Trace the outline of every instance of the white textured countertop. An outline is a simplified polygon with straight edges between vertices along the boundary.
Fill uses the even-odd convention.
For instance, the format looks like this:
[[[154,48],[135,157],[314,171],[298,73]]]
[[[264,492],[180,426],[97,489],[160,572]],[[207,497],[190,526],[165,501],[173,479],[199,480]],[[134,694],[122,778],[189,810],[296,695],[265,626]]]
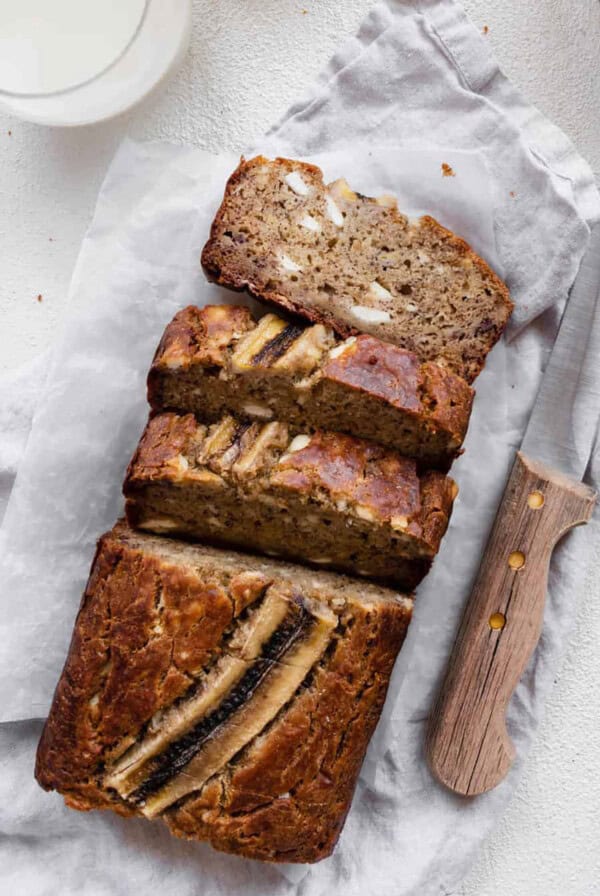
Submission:
[[[353,32],[372,0],[195,0],[192,46],[183,66],[171,82],[138,108],[110,123],[77,130],[46,129],[0,115],[0,373],[36,355],[50,343],[64,306],[72,268],[108,163],[122,136],[190,142],[211,150],[238,149],[260,135],[308,85],[342,39]],[[596,771],[600,747],[600,612],[600,544],[591,561],[585,592],[576,607],[577,625],[525,773],[512,804],[457,896],[596,896],[600,891],[600,777]],[[464,0],[465,9],[486,32],[504,69],[529,98],[564,129],[600,175],[600,3],[596,0],[503,0]]]

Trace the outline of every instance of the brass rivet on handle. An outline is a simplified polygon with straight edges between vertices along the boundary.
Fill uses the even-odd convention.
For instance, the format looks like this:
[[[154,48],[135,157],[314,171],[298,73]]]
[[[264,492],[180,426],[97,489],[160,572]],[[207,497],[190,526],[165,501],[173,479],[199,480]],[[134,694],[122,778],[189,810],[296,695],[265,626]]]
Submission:
[[[530,509],[538,510],[543,507],[545,500],[544,494],[537,490],[530,492],[527,503]]]
[[[518,570],[524,567],[525,563],[525,556],[522,552],[518,551],[512,551],[508,558],[508,564],[513,570]]]
[[[500,612],[496,612],[490,616],[489,623],[489,627],[495,630],[499,630],[503,629],[506,623],[506,618],[504,614]]]

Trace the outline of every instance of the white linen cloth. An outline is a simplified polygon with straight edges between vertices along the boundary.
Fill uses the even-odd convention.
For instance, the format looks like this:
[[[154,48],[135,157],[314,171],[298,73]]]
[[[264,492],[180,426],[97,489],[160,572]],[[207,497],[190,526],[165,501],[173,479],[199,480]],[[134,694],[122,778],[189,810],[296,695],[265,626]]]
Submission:
[[[384,722],[378,729],[341,842],[332,858],[312,868],[277,869],[218,855],[204,845],[177,843],[158,825],[120,820],[102,812],[83,817],[63,808],[60,797],[44,795],[30,777],[39,721],[1,725],[3,867],[16,893],[128,893],[136,885],[150,892],[264,894],[295,888],[302,896],[330,892],[423,896],[452,892],[512,792],[566,639],[589,530],[579,530],[562,543],[553,561],[544,635],[511,705],[508,719],[519,757],[508,779],[491,794],[469,802],[454,797],[434,783],[421,756],[424,723],[511,459],[522,432],[565,297],[575,275],[591,223],[600,217],[600,205],[590,172],[563,135],[525,102],[499,72],[487,46],[454,1],[381,4],[366,20],[358,36],[336,55],[312,90],[265,138],[260,150],[306,156],[338,149],[324,161],[354,182],[395,187],[409,211],[429,210],[469,238],[506,278],[517,305],[512,342],[496,349],[477,384],[478,396],[464,456],[453,470],[462,491],[435,569],[419,592],[414,622],[396,668]],[[126,143],[111,168],[73,278],[71,314],[51,360],[47,382],[17,375],[1,388],[0,431],[9,430],[10,439],[0,439],[0,489],[5,488],[27,435],[26,397],[42,392],[2,528],[2,632],[2,718],[8,721],[45,715],[97,534],[112,523],[119,506],[119,476],[144,421],[143,378],[160,330],[177,308],[191,301],[223,299],[225,292],[204,284],[196,256],[233,157],[209,157],[196,151],[151,144],[141,148]],[[430,173],[417,166],[419,156],[451,163],[456,174],[438,208],[435,204]],[[482,188],[461,207],[461,182]],[[370,146],[374,170],[364,170]],[[575,414],[585,414],[585,401],[580,401]]]

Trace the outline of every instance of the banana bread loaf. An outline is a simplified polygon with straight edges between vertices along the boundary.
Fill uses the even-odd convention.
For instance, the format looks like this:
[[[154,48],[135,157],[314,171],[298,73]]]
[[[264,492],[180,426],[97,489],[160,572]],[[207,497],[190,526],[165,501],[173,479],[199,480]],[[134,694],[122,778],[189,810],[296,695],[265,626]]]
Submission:
[[[274,302],[312,321],[328,324],[344,337],[363,331],[415,353],[423,360],[440,362],[471,383],[481,369],[487,355],[504,330],[513,307],[506,286],[468,244],[428,216],[412,222],[399,212],[392,197],[369,198],[352,191],[343,180],[325,186],[320,168],[297,161],[279,158],[273,161],[260,156],[248,161],[242,160],[226,186],[225,195],[201,257],[208,276],[227,287],[247,289],[258,298]]]
[[[243,422],[229,416],[208,427],[197,422],[195,416],[164,413],[151,418],[128,470],[124,486],[127,518],[132,526],[160,534],[165,533],[236,546],[388,581],[410,589],[424,577],[446,529],[456,488],[453,481],[435,470],[419,476],[414,461],[373,443],[336,433],[301,434],[291,438],[286,424],[275,421],[265,424]]]
[[[42,788],[58,790],[74,809],[110,808],[124,816],[160,817],[177,836],[208,841],[221,850],[268,861],[314,862],[332,852],[348,811],[362,760],[383,704],[392,668],[410,620],[412,599],[364,581],[138,533],[120,523],[100,541],[73,634],[70,650],[37,751],[36,776]]]
[[[256,323],[247,307],[216,304],[202,308],[191,306],[178,313],[163,335],[148,378],[148,400],[154,410],[194,411],[203,421],[216,421],[226,412],[256,420],[284,419],[293,433],[322,429],[339,431],[376,441],[420,460],[420,466],[447,470],[460,449],[467,429],[474,392],[466,382],[442,366],[432,362],[421,363],[414,354],[365,334],[342,341],[331,329],[320,324],[304,327],[268,313]]]

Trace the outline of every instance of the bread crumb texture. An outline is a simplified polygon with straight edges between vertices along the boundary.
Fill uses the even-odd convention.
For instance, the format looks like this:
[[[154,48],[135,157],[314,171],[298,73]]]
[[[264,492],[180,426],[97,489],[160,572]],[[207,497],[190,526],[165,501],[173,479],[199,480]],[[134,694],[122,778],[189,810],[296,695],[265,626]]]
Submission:
[[[356,192],[342,179],[326,185],[319,167],[281,157],[272,161],[260,156],[240,164],[227,183],[224,197],[201,257],[208,277],[234,289],[247,289],[256,297],[279,305],[314,322],[328,325],[344,338],[363,331],[414,353],[422,360],[441,363],[471,383],[479,372],[491,348],[502,334],[513,308],[506,285],[465,242],[427,215],[413,222],[399,211],[394,197],[369,198]],[[443,173],[452,177],[452,169],[444,162]]]
[[[214,422],[228,412],[242,418],[263,420],[284,419],[293,434],[317,429],[339,431],[375,441],[419,460],[421,470],[430,467],[446,470],[459,452],[467,430],[474,392],[466,382],[443,365],[422,361],[413,353],[364,333],[344,339],[322,324],[300,325],[269,313],[256,322],[248,309],[242,306],[227,305],[183,308],[168,326],[159,345],[148,380],[148,400],[155,411],[167,410],[192,411],[203,421]]]
[[[426,574],[447,527],[455,494],[455,483],[437,470],[419,475],[415,461],[374,443],[337,433],[319,432],[294,437],[284,422],[250,423],[228,416],[209,426],[199,424],[193,414],[162,413],[151,418],[129,468],[124,487],[129,524],[159,534],[163,532],[275,554],[310,563],[323,563],[352,574],[370,576],[412,589]]]
[[[313,862],[330,854],[342,828],[368,741],[379,717],[393,664],[410,620],[412,599],[376,585],[263,559],[136,533],[122,522],[101,539],[75,626],[70,650],[38,748],[35,776],[44,788],[61,791],[68,805],[77,809],[109,808],[120,814],[162,819],[177,836],[210,842],[218,849],[268,861]]]

